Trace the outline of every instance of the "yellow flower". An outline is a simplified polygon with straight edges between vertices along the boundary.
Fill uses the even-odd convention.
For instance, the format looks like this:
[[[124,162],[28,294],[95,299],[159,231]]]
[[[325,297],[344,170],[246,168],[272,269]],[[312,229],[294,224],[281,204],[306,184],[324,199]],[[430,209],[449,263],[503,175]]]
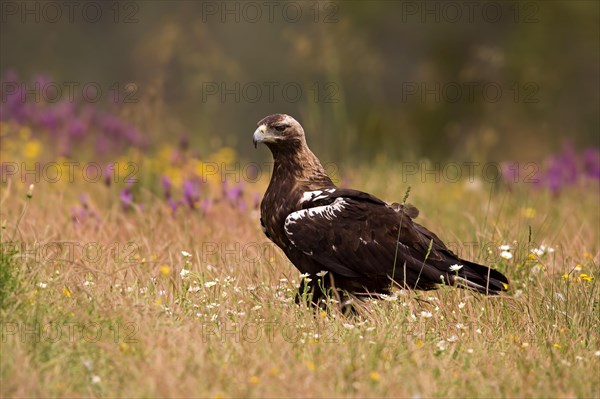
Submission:
[[[421,347],[425,344],[424,343],[422,340],[417,340],[416,342],[416,346],[420,348]]]
[[[375,382],[379,382],[381,379],[381,378],[380,374],[376,371],[371,371],[370,374],[370,379]]]
[[[273,368],[269,369],[268,374],[270,376],[277,376],[279,373],[279,369],[276,367],[271,367]]]
[[[554,342],[553,347],[560,349],[561,348],[560,344],[556,343],[555,344]]]
[[[32,160],[37,159],[41,151],[41,144],[39,141],[35,140],[31,140],[26,143],[23,148],[23,156],[27,159]]]
[[[165,265],[161,265],[159,268],[161,274],[165,276],[168,276],[170,274],[171,270],[169,266]]]
[[[127,352],[129,350],[129,346],[124,342],[120,342],[119,346],[121,351],[123,352]]]
[[[65,286],[62,291],[65,296],[70,298],[71,297],[71,293]]]
[[[584,280],[590,282],[593,280],[593,276],[585,274],[586,273],[581,273],[579,277]]]
[[[569,279],[569,275],[568,273],[564,273],[562,276],[562,278],[566,280],[567,279]]]
[[[260,378],[256,376],[252,376],[251,378],[250,376],[249,382],[254,385],[255,385],[259,384],[260,380]]]
[[[522,214],[524,218],[530,219],[534,218],[536,214],[536,210],[533,208],[530,207],[522,209]]]
[[[315,364],[311,361],[309,360],[305,362],[306,367],[311,371],[315,371]]]
[[[217,163],[219,167],[230,164],[234,162],[236,157],[236,153],[234,149],[230,147],[223,147],[210,156],[210,160]]]

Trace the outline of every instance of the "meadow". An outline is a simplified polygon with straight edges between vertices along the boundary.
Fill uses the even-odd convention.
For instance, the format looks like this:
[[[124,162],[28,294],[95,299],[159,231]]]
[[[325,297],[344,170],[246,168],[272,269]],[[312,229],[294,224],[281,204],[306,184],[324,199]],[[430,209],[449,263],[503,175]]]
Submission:
[[[397,290],[390,296],[357,303],[356,314],[343,315],[335,305],[316,310],[293,303],[301,276],[281,252],[270,244],[259,228],[257,205],[269,179],[268,169],[240,162],[232,149],[225,148],[200,161],[183,148],[165,147],[150,156],[135,150],[124,153],[117,163],[99,172],[85,163],[69,166],[65,158],[54,158],[54,166],[23,176],[22,170],[35,170],[36,162],[48,155],[47,143],[35,139],[28,127],[3,122],[3,179],[1,189],[2,252],[0,257],[2,344],[1,397],[572,397],[600,397],[600,324],[598,179],[580,177],[558,190],[518,180],[518,184],[481,179],[452,179],[417,173],[407,175],[397,161],[384,159],[360,168],[334,165],[334,179],[340,184],[367,191],[389,201],[400,201],[410,185],[409,201],[422,211],[417,221],[436,232],[460,256],[495,267],[510,277],[509,293],[492,298],[445,285],[435,292]]]

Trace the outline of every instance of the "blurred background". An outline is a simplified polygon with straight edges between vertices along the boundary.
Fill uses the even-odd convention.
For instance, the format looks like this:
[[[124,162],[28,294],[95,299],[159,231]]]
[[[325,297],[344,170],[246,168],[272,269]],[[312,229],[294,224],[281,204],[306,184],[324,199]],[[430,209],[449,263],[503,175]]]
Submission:
[[[303,123],[310,145],[321,159],[360,166],[376,159],[397,160],[413,159],[491,161],[538,161],[566,146],[574,150],[599,148],[599,2],[593,1],[493,2],[350,1],[232,2],[199,1],[69,2],[4,2],[2,6],[0,75],[2,80],[2,120],[28,125],[34,138],[52,143],[43,149],[68,158],[109,158],[132,147],[158,152],[163,145],[184,146],[203,158],[225,147],[244,160],[268,160],[267,151],[255,152],[250,140],[257,121],[268,114],[289,113]]]

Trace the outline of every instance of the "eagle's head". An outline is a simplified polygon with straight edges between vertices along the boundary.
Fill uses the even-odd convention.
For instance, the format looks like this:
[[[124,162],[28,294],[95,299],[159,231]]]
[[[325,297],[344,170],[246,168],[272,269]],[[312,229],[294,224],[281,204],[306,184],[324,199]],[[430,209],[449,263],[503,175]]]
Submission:
[[[284,114],[274,114],[264,118],[257,123],[258,126],[253,135],[253,142],[256,149],[257,143],[264,143],[272,150],[277,148],[290,146],[295,147],[305,145],[305,137],[303,128],[295,119],[288,115]]]

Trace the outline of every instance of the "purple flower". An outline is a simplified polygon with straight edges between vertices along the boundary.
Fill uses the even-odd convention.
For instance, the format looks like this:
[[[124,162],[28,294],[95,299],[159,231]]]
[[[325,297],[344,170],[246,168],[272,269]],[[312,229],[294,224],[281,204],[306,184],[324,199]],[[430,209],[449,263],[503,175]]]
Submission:
[[[84,122],[79,119],[74,119],[71,123],[68,130],[70,136],[74,138],[78,138],[82,137],[87,129],[87,127],[84,123]]]
[[[175,212],[177,209],[182,203],[181,201],[175,201],[171,198],[169,198],[168,197],[167,202],[173,213],[175,213]]]
[[[583,156],[583,166],[584,172],[588,177],[596,179],[600,179],[600,151],[595,148],[589,148],[584,151]]]
[[[103,171],[104,183],[108,188],[111,184],[113,175],[115,170],[114,163],[110,163],[105,166],[105,167]]]
[[[123,209],[127,211],[133,207],[133,194],[130,189],[131,188],[127,187],[121,191],[120,194],[120,198]]]
[[[165,175],[163,175],[161,181],[162,181],[162,185],[166,199],[170,199],[171,197],[171,192],[172,184],[169,178]]]
[[[224,195],[231,205],[234,206],[238,205],[238,204],[241,199],[243,195],[243,187],[242,183],[238,184],[232,188],[228,188],[228,186],[226,180],[223,184],[223,189]]]
[[[200,188],[198,183],[192,180],[185,180],[183,184],[183,192],[184,198],[190,208],[193,209],[195,208],[195,204],[200,198]]]

